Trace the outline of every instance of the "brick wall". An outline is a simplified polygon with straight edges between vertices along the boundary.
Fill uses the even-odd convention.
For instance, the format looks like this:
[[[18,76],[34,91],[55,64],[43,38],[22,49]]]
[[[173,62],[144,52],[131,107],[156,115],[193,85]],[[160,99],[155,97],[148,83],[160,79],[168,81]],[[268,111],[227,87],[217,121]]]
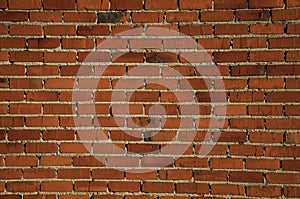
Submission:
[[[269,198],[300,198],[300,63],[300,7],[300,0],[0,0],[0,183],[0,199],[132,199]]]

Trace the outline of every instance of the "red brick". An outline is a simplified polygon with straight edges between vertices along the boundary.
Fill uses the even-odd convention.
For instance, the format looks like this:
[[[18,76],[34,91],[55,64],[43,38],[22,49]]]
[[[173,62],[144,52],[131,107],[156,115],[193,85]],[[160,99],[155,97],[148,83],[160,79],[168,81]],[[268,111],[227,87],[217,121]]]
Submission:
[[[89,144],[75,143],[61,143],[60,146],[60,152],[63,153],[85,153],[89,151],[90,150],[90,146]]]
[[[300,129],[300,126],[299,119],[267,119],[266,122],[266,128],[269,129]]]
[[[89,199],[90,198],[89,195],[59,195],[59,197],[58,195],[59,199]]]
[[[96,62],[109,62],[110,60],[110,56],[109,52],[78,52],[78,61],[81,62],[89,63]],[[126,62],[125,59],[120,58],[120,61],[118,62]],[[136,57],[133,58],[133,59],[134,60]],[[138,57],[141,58],[142,60],[142,57]],[[116,62],[118,61],[117,59]]]
[[[143,182],[142,190],[143,192],[160,193],[173,193],[174,189],[174,185],[173,183],[165,182],[145,182],[144,184]]]
[[[215,0],[214,5],[215,9],[234,9],[243,8],[247,8],[247,0]]]
[[[138,182],[109,182],[108,185],[108,189],[112,192],[139,192],[140,190],[140,183]]]
[[[109,35],[109,27],[104,25],[100,25],[98,26],[79,26],[77,27],[78,35],[83,36],[92,35],[96,35],[98,36],[102,35],[104,36]]]
[[[7,0],[0,0],[0,8],[7,8]]]
[[[207,184],[193,183],[177,183],[176,186],[176,192],[179,193],[185,193],[200,194],[204,194],[208,193],[208,188]]]
[[[300,160],[282,160],[282,168],[283,170],[294,171],[300,171]]]
[[[278,105],[250,105],[248,108],[248,114],[251,115],[261,115],[265,116],[274,115],[281,115],[283,114],[282,110],[283,110],[282,106]]]
[[[300,34],[300,24],[288,24],[287,27],[287,33],[290,34]]]
[[[40,160],[40,165],[43,166],[70,166],[71,164],[71,157],[61,156],[42,156]]]
[[[75,135],[74,136],[74,131],[70,130],[47,130],[42,132],[43,136],[43,139],[46,140],[73,140]]]
[[[10,84],[10,88],[15,88],[32,89],[41,89],[42,87],[42,79],[36,79],[32,78],[28,79],[21,79],[13,78],[15,79],[11,79]]]
[[[243,168],[243,160],[241,159],[236,159],[232,158],[228,159],[220,158],[212,158],[210,161],[210,166],[211,168],[215,168],[220,169],[220,168],[231,169],[236,169]]]
[[[179,6],[181,10],[185,10],[198,9],[208,9],[212,8],[212,1],[210,0],[180,0],[179,2]]]
[[[26,153],[52,153],[57,152],[57,148],[58,149],[56,144],[54,143],[27,143],[26,146]]]
[[[53,78],[51,79],[47,79],[44,86],[46,87],[44,88],[48,88],[53,89],[51,88],[62,89],[73,88],[75,83],[75,79],[69,78],[68,79],[64,78]]]
[[[267,10],[240,10],[236,11],[236,17],[237,21],[268,21],[270,16],[269,11]]]
[[[250,135],[250,141],[254,143],[283,143],[283,133],[279,133],[265,132],[251,132]],[[253,114],[255,114],[254,112]]]
[[[46,195],[42,194],[44,195],[38,194],[40,195],[36,195],[30,194],[32,195],[28,194],[30,195],[24,195],[23,198],[26,199],[55,199],[56,196],[54,195],[47,195],[49,194]]]
[[[67,12],[65,13],[64,14],[64,21],[67,22],[96,22],[96,16],[94,12]]]
[[[232,118],[230,121],[231,126],[232,128],[243,129],[243,128],[250,129],[254,129],[258,128],[260,129],[264,128],[264,123],[263,119],[247,118]]]
[[[267,23],[269,24],[251,24],[250,27],[250,33],[257,34],[283,34],[284,32],[284,25],[282,24],[273,24]]]
[[[286,88],[289,89],[296,89],[300,87],[300,80],[298,79],[286,79]]]
[[[10,21],[14,22],[27,21],[28,19],[28,12],[24,11],[4,11],[0,12],[0,20],[3,21]]]
[[[296,187],[286,187],[285,185],[284,190],[284,195],[288,197],[299,197],[300,188],[295,186]]]
[[[281,187],[269,186],[247,186],[247,195],[250,196],[268,197],[280,197],[281,195]]]
[[[1,51],[0,54],[0,61],[9,61],[8,54],[8,52],[6,51]]]
[[[194,177],[196,181],[216,181],[220,182],[223,181],[227,181],[227,172],[223,171],[211,170],[195,170],[194,173]]]
[[[152,49],[150,48],[159,49],[161,46],[162,40],[160,39],[148,39],[142,38],[144,39],[130,39],[129,44],[131,49]],[[168,47],[167,45],[166,47]]]
[[[10,26],[10,34],[12,35],[29,36],[27,35],[34,36],[38,36],[42,35],[42,26],[40,25],[23,25],[17,24],[13,24],[11,25]]]
[[[75,181],[75,186],[74,191],[79,192],[101,192],[106,191],[106,182],[92,181]],[[78,196],[77,194],[76,196]]]
[[[281,48],[279,49],[286,48],[300,48],[300,38],[286,37],[288,38],[270,38],[269,41],[269,47],[272,48]]]
[[[22,174],[22,170],[20,169],[2,169],[0,173],[0,179],[21,179]]]
[[[142,32],[140,31],[142,27],[141,25],[134,25],[136,26],[130,25],[119,25],[117,26],[112,26],[112,35],[115,35],[122,34],[122,32],[123,32],[136,29],[136,31],[133,31],[132,34],[136,36],[136,34]],[[109,27],[107,27],[108,29],[108,36],[109,34]]]
[[[122,199],[125,197],[121,195],[117,195],[115,194],[113,195],[96,195],[95,194],[94,199]]]
[[[60,46],[60,41],[59,39],[49,38],[40,38],[36,39],[28,39],[28,48],[39,49],[43,49],[56,48]]]
[[[300,5],[299,1],[297,0],[287,0],[286,5],[288,7],[299,7]]]
[[[252,89],[274,89],[276,88],[281,89],[279,88],[283,89],[284,85],[284,80],[280,78],[269,79],[253,78],[254,79],[250,79],[250,82],[249,87]]]
[[[224,132],[220,133],[214,132],[215,136],[214,141],[223,142],[245,142],[246,140],[246,133],[242,132]]]
[[[1,153],[5,153],[3,154],[10,153],[20,153],[24,152],[24,145],[20,143],[1,143],[0,145],[0,149]]]
[[[295,184],[299,183],[300,179],[300,175],[299,174],[291,173],[267,173],[266,175],[266,179],[268,184]]]
[[[143,7],[143,1],[141,0],[111,0],[111,9],[114,10],[141,10]]]
[[[56,173],[54,169],[38,168],[31,168],[29,169],[25,169],[23,170],[24,174],[23,174],[25,179],[30,179],[47,178],[54,178],[56,174]]]
[[[298,62],[300,60],[299,56],[300,58],[300,50],[296,51],[288,51],[286,55],[286,58],[287,62]]]
[[[23,38],[0,38],[0,47],[3,48],[25,48],[26,42],[27,41]]]
[[[198,40],[198,44],[205,49],[229,49],[230,47],[230,39],[228,38],[199,38]]]
[[[198,21],[198,19],[199,13],[197,12],[186,12],[182,11],[180,12],[167,12],[166,15],[166,21],[169,22],[191,22]]]
[[[262,0],[249,0],[249,8],[275,8],[279,7],[277,8],[282,8],[284,5],[284,1],[282,0],[265,1]]]
[[[294,146],[269,146],[271,147],[266,147],[266,156],[269,157],[299,157],[300,147]]]
[[[269,62],[284,61],[284,51],[257,51],[253,52],[250,52],[250,62]]]
[[[57,11],[51,11],[53,12],[47,11],[42,12],[40,11],[31,11],[30,14],[30,21],[45,22],[62,22],[62,13]]]
[[[73,188],[73,183],[70,181],[45,181],[41,183],[41,191],[50,192],[71,192]]]
[[[245,191],[244,186],[233,184],[212,184],[211,186],[211,190],[212,194],[233,195],[244,195]]]
[[[191,180],[192,178],[192,171],[190,170],[161,170],[159,173],[160,179],[165,180]]]
[[[276,21],[280,21],[295,20],[299,19],[300,15],[300,9],[287,9],[283,10],[276,10],[272,11],[272,20]]]
[[[12,64],[10,65],[0,65],[0,75],[25,75],[25,66],[23,65],[16,65]]]
[[[8,113],[8,105],[4,104],[1,104],[0,107],[0,112],[1,114],[5,114]],[[2,89],[3,87],[0,86]],[[6,83],[7,83],[7,82],[6,81]],[[8,88],[8,85],[7,86]]]
[[[259,146],[243,145],[231,145],[230,148],[230,153],[231,155],[242,156],[263,156],[263,147]]]
[[[74,0],[44,0],[44,9],[47,10],[74,10],[76,7],[76,1]]]
[[[263,159],[246,159],[246,168],[248,169],[252,169],[256,170],[260,169],[275,170],[279,169],[280,167],[280,162],[279,160]]]
[[[103,163],[94,157],[92,156],[77,156],[79,157],[74,157],[73,161],[73,165],[76,166],[86,166],[93,167],[97,166],[95,167],[103,166]],[[97,158],[99,158],[98,156]]]
[[[287,133],[286,136],[286,143],[291,144],[299,144],[300,142],[300,134],[296,133]]]
[[[262,37],[249,38],[249,37],[247,38],[234,38],[233,41],[233,48],[266,48],[267,41],[266,38]]]
[[[5,165],[8,166],[24,166],[22,167],[31,166],[36,166],[37,164],[37,160],[35,156],[26,156],[22,155],[24,156],[6,156],[5,161]]]
[[[79,10],[108,10],[109,6],[109,0],[100,0],[102,1],[96,0],[77,0],[77,5]]]
[[[215,52],[214,55],[214,61],[218,63],[223,62],[246,62],[248,59],[248,53],[246,52],[236,52],[230,51],[232,52]]]
[[[267,67],[267,74],[271,76],[286,75],[295,75],[300,74],[300,69],[299,65],[270,65],[268,66]]]
[[[11,104],[10,107],[10,113],[13,114],[41,114],[42,108],[41,104],[30,104],[26,103],[28,104]]]
[[[75,62],[76,60],[76,53],[74,52],[45,52],[44,55],[44,62],[49,63],[50,62],[58,63],[62,62],[66,63]]]
[[[123,179],[124,177],[124,172],[114,169],[93,169],[92,174],[93,179]]]
[[[2,35],[6,35],[8,32],[8,26],[3,24],[0,24],[0,34]],[[1,12],[0,14],[1,16]]]
[[[90,177],[90,170],[88,169],[58,169],[58,173],[57,177],[60,179],[89,179]]]
[[[43,61],[43,56],[42,52],[25,51],[12,51],[14,52],[10,52],[10,60],[16,62],[39,62]]]
[[[201,14],[201,18],[200,18],[202,22],[212,22],[216,21],[217,22],[228,21],[232,21],[233,19],[233,11],[202,11]]]
[[[268,92],[267,95],[267,102],[298,102],[300,99],[300,93],[295,91],[296,92],[283,92],[285,93],[281,92],[277,91],[278,92],[274,91],[276,92]]]
[[[12,130],[8,131],[8,139],[11,140],[38,140],[40,137],[40,131],[34,130]]]
[[[45,116],[41,117],[35,116],[37,117],[27,117],[26,121],[26,125],[29,127],[41,127],[39,126],[46,127],[57,127],[58,125],[58,118],[55,116]]]
[[[218,35],[237,35],[248,34],[248,28],[247,24],[216,24],[215,27],[215,34]]]
[[[300,112],[300,106],[294,105],[288,105],[286,106],[285,107],[285,114],[289,116],[294,116],[292,115],[296,116],[299,116]]]
[[[242,89],[246,88],[247,83],[246,80],[238,79],[224,79],[222,80],[216,80],[215,83],[215,89],[219,90],[226,89],[226,90],[233,89]]]
[[[212,33],[212,26],[211,24],[207,24],[197,25],[193,24],[191,25],[182,25],[180,28],[180,32],[183,34],[192,36],[201,35],[211,35]]]
[[[12,9],[19,10],[23,10],[36,9],[40,9],[42,8],[42,4],[41,0],[26,0],[19,2],[21,1],[15,0],[8,0],[8,6],[9,4],[8,8],[14,10]]]
[[[27,101],[57,101],[58,99],[57,93],[55,92],[38,91],[30,91],[26,92]]]
[[[300,127],[300,125],[299,120],[295,119],[269,119],[271,120],[267,120],[267,128],[270,129],[289,129],[287,128],[294,129],[299,129]]]
[[[76,26],[74,25],[45,25],[44,28],[44,34],[47,35],[76,35]]]
[[[6,185],[6,190],[10,192],[35,192],[40,191],[40,183],[37,181],[27,181],[25,182],[7,182]]]
[[[23,127],[24,125],[24,118],[22,117],[18,117],[6,116],[8,117],[4,116],[1,116],[0,119],[0,127],[7,127],[5,128],[12,127]]]
[[[148,23],[150,22],[155,23],[159,23],[163,22],[163,12],[133,12],[132,15],[132,21],[135,23]]]
[[[177,0],[146,0],[145,3],[145,9],[148,10],[173,10],[177,9]]]
[[[242,182],[259,183],[263,183],[263,173],[255,172],[237,172],[233,171],[228,175],[230,175],[229,180],[229,181],[234,182]]]

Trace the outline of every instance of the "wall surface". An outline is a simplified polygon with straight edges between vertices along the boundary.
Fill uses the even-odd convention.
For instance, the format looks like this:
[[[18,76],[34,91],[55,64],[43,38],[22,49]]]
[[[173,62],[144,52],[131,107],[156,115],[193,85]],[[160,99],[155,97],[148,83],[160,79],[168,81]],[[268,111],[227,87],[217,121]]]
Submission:
[[[0,199],[137,199],[264,198],[300,198],[300,0],[0,0]]]

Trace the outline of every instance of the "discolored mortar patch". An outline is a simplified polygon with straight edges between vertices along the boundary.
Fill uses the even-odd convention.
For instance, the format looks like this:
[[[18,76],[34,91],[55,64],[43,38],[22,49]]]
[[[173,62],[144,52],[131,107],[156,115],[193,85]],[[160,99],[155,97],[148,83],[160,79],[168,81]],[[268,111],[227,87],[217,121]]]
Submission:
[[[97,19],[98,23],[115,23],[119,22],[121,18],[125,16],[126,13],[121,11],[117,12],[99,12],[97,15]]]

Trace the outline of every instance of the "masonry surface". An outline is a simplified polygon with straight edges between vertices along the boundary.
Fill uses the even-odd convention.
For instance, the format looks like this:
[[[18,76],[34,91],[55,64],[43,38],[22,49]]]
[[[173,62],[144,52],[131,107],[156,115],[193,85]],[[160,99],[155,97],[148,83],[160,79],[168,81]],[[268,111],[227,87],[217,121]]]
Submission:
[[[300,0],[0,0],[0,199],[166,199],[291,198],[300,198]],[[125,31],[141,35],[121,35]],[[211,146],[210,150],[203,150],[203,146]],[[178,154],[176,149],[186,149]]]

